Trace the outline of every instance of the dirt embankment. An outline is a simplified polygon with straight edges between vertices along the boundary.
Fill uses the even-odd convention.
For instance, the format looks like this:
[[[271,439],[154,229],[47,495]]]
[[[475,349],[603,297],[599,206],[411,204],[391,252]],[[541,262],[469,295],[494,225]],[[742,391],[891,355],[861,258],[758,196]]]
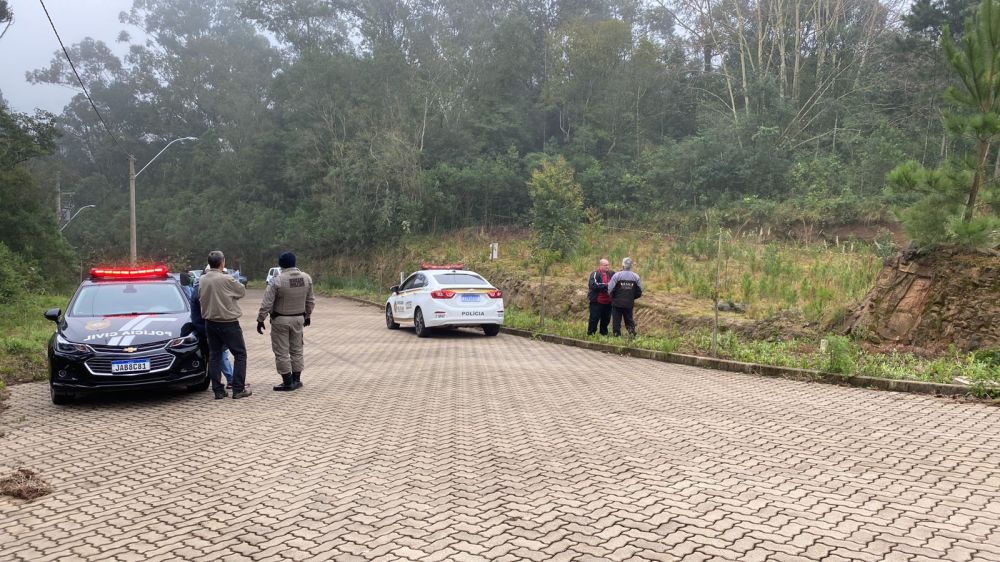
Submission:
[[[963,351],[1000,347],[1000,257],[995,253],[980,253],[965,251],[943,250],[919,256],[901,254],[887,261],[877,278],[875,286],[858,306],[849,312],[842,328],[845,333],[854,333],[871,343],[885,348],[896,347],[913,348],[933,353],[945,351],[952,345]]]

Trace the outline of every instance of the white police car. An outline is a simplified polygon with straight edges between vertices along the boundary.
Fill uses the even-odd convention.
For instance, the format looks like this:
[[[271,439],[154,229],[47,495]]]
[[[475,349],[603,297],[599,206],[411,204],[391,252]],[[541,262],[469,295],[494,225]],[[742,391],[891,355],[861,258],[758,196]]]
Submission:
[[[272,281],[279,276],[281,271],[280,267],[271,267],[268,272],[266,278],[266,285],[271,285]]]
[[[503,293],[477,273],[465,270],[461,264],[444,265],[440,266],[422,264],[422,269],[413,273],[400,285],[392,287],[385,306],[385,317],[387,328],[398,329],[401,325],[413,326],[418,337],[429,337],[432,328],[443,327],[481,327],[487,336],[497,336],[504,319]]]

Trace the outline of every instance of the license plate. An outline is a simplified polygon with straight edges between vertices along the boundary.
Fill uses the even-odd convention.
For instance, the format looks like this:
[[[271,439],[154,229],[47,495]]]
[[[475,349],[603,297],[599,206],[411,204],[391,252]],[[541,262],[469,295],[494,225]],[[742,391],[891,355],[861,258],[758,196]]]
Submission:
[[[112,374],[119,374],[141,372],[146,372],[150,370],[150,363],[149,359],[138,359],[136,360],[113,361],[111,365],[111,370]]]
[[[480,299],[480,295],[476,294],[464,294],[461,298],[461,302],[478,302]]]

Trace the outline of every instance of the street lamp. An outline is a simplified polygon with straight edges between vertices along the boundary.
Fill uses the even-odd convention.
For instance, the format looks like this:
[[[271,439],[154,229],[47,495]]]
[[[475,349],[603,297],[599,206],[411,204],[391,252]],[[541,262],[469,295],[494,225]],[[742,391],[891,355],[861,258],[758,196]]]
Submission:
[[[171,141],[136,173],[135,170],[135,159],[134,155],[129,155],[130,196],[130,255],[131,263],[135,266],[137,259],[136,226],[135,195],[135,179],[140,174],[165,151],[174,143],[195,140],[199,139],[196,137],[182,137]]]
[[[60,226],[59,232],[61,232],[69,225],[72,220],[76,218],[77,215],[84,210],[90,208],[96,208],[96,205],[87,205],[82,207],[74,213],[70,219],[61,227]]]

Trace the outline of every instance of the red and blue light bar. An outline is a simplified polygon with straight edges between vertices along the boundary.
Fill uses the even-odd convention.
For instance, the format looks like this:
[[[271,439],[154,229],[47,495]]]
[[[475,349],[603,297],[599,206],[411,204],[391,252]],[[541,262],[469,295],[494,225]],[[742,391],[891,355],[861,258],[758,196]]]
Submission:
[[[464,263],[443,264],[439,264],[421,263],[421,270],[464,270]]]
[[[168,271],[166,266],[162,265],[139,267],[97,267],[91,268],[90,273],[91,279],[116,279],[123,280],[165,278],[168,276]]]

